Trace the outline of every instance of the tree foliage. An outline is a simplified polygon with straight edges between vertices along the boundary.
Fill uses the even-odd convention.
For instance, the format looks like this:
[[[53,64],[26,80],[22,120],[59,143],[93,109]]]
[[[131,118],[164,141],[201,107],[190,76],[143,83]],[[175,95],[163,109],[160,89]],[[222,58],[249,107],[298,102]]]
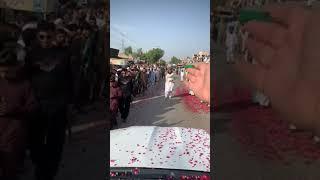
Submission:
[[[132,55],[133,58],[136,59],[140,56],[136,53],[138,52],[133,52]]]
[[[150,63],[157,63],[160,59],[161,58],[162,58],[164,54],[164,50],[160,49],[161,48],[158,48],[150,50],[146,53],[145,54],[146,60]]]
[[[141,56],[143,54],[142,49],[143,48],[139,48],[139,50],[138,48],[136,52],[138,56]]]
[[[166,60],[165,62],[162,58],[160,61],[160,65],[161,65],[165,66],[166,64]]]
[[[142,48],[138,48],[135,53],[134,51],[132,54],[133,58],[137,59],[138,58],[143,59],[143,53]]]
[[[174,56],[171,58],[171,59],[170,63],[173,64],[177,64],[181,63],[181,60]]]
[[[147,57],[145,53],[144,52],[141,56],[140,54],[140,60],[147,60]]]
[[[124,50],[124,54],[127,55],[132,55],[133,51],[132,52],[132,48],[130,45],[128,48],[127,46]]]
[[[164,54],[164,50],[163,50],[159,48],[154,49],[147,51],[149,52],[143,53],[142,48],[138,48],[140,49],[137,49],[137,51],[132,53],[132,56],[135,58],[140,58],[140,60],[144,60],[149,63],[154,64],[154,63],[158,63],[161,58],[162,58]],[[165,61],[164,62],[165,64]]]

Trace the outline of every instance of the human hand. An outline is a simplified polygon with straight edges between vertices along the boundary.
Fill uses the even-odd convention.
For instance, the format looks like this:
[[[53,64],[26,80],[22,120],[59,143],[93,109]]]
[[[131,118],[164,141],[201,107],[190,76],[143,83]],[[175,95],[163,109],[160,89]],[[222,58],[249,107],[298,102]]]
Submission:
[[[275,20],[277,23],[257,22],[248,22],[243,28],[251,34],[245,43],[250,53],[259,64],[236,64],[235,67],[240,73],[247,80],[258,90],[270,97],[272,105],[284,118],[298,126],[319,132],[320,128],[319,114],[320,110],[319,104],[320,78],[319,74],[320,62],[320,25],[318,21],[320,14],[319,12],[306,10],[301,7],[285,6],[278,5],[265,8]]]
[[[186,69],[187,73],[186,77],[187,79],[186,85],[187,85],[189,89],[193,89],[192,90],[196,96],[200,98],[202,100],[208,102],[210,102],[210,64],[204,63],[198,63],[194,65],[194,68],[190,68]]]

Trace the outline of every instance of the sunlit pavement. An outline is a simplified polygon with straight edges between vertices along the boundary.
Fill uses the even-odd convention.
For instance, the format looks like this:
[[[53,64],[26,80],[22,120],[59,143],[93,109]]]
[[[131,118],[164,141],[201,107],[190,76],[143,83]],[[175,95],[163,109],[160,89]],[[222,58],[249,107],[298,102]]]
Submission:
[[[133,101],[129,116],[126,123],[122,123],[122,119],[118,118],[119,126],[121,128],[132,126],[150,126],[173,127],[187,127],[203,129],[210,133],[210,113],[195,113],[189,110],[183,102],[182,97],[173,96],[172,99],[164,99],[164,82],[160,81],[154,88],[150,88],[144,97],[138,97]],[[175,88],[179,88],[183,84],[179,81],[175,83]]]
[[[231,121],[231,115],[232,111],[228,111],[228,108],[222,108],[222,111],[214,113],[214,129],[215,133],[213,141],[215,149],[214,165],[216,179],[227,179],[248,180],[271,179],[275,180],[292,179],[320,179],[320,175],[319,170],[320,166],[319,162],[309,164],[302,160],[296,160],[290,164],[286,164],[264,159],[259,159],[255,156],[251,156],[238,141],[236,141],[234,136],[231,135],[228,127]],[[223,93],[231,93],[234,87],[244,87],[244,83],[239,79],[237,73],[235,73],[231,66],[225,63],[224,51],[218,46],[213,46],[218,48],[215,51],[214,57],[217,76],[217,92],[219,103],[223,104],[229,100],[222,99],[222,97],[227,97]]]
[[[66,142],[63,160],[56,180],[74,180],[103,179],[106,174],[106,162],[105,157],[107,156],[106,151],[107,146],[106,141],[106,135],[107,131],[104,125],[90,128],[89,123],[100,122],[105,118],[103,107],[98,105],[99,108],[86,115],[82,115],[77,118],[81,121],[75,124],[77,132]],[[188,127],[204,129],[208,132],[210,131],[209,113],[195,113],[188,110],[182,100],[183,97],[175,97],[165,100],[164,97],[164,82],[160,81],[155,87],[151,88],[143,95],[136,96],[132,103],[130,113],[127,122],[123,123],[119,116],[118,120],[119,126],[118,128],[122,128],[130,126],[151,126],[174,127]],[[25,174],[22,180],[32,180],[32,166],[30,160],[26,159],[26,165]],[[176,88],[182,86],[181,82],[176,82]]]

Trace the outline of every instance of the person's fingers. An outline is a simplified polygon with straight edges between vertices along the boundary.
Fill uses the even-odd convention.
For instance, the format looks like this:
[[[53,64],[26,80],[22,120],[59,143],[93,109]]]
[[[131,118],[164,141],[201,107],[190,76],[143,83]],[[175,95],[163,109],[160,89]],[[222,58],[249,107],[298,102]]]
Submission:
[[[248,31],[251,38],[251,36],[258,41],[261,41],[267,44],[276,49],[282,46],[287,42],[287,38],[288,30],[281,26],[274,23],[252,21],[251,21],[244,25],[244,30]]]
[[[304,26],[305,20],[308,19],[309,19],[308,16],[310,11],[306,10],[304,7],[293,4],[291,5],[277,5],[273,4],[275,5],[268,5],[264,7],[265,10],[270,13],[271,17],[274,19],[273,21],[287,27],[302,26]]]
[[[253,87],[262,92],[264,92],[266,87],[264,87],[265,77],[267,70],[258,64],[239,63],[235,64],[233,66],[240,74],[244,79],[250,83]]]
[[[277,22],[281,23],[282,24],[289,25],[290,17],[292,10],[292,6],[288,5],[270,4],[265,6],[264,7],[263,9],[268,12],[273,19]]]
[[[187,75],[187,80],[192,81],[190,82],[195,82],[197,78],[197,76],[189,73]]]
[[[199,72],[199,70],[195,68],[188,68],[187,70],[188,74],[187,72],[188,76],[190,74],[191,75],[198,76]]]
[[[201,67],[202,66],[206,64],[207,63],[202,63],[204,62],[200,63],[195,63],[194,65],[195,69],[200,69]]]
[[[273,58],[275,51],[275,50],[265,44],[255,40],[251,38],[248,38],[246,42],[246,46],[248,49],[253,58],[257,60],[260,64],[267,68],[271,68],[270,67],[273,63]]]
[[[191,81],[186,81],[186,84],[189,89],[195,89],[196,83]]]

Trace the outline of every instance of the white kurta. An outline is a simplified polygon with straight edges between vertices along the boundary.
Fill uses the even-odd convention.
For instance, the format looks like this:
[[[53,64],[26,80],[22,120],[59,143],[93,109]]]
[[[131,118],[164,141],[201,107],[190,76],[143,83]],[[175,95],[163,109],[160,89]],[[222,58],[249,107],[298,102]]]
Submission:
[[[174,73],[170,73],[172,74],[168,74],[166,75],[165,88],[165,97],[167,98],[170,93],[170,97],[172,92],[173,91],[174,83],[173,81],[174,79],[173,80]]]
[[[184,79],[184,73],[185,75],[184,70],[183,68],[180,73],[180,80],[183,81]]]

